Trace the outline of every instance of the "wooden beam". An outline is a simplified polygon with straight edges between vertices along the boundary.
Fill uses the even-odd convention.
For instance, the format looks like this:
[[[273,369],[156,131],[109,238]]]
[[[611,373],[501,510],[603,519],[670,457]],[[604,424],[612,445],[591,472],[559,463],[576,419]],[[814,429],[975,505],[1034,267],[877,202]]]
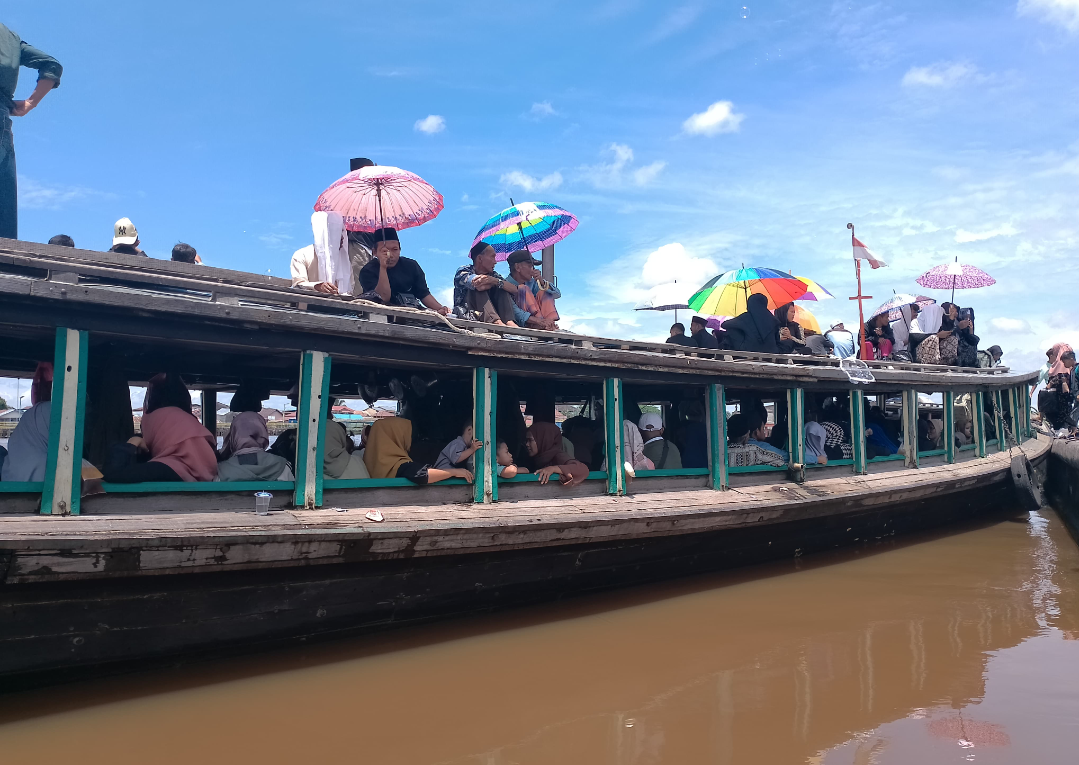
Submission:
[[[857,475],[868,475],[868,466],[865,435],[865,393],[859,389],[851,390],[850,398],[852,451],[853,455],[853,472]]]
[[[1007,390],[1008,404],[1011,416],[1012,432],[1017,445],[1021,445],[1025,438],[1024,427],[1022,423],[1022,418],[1019,388],[1013,386]]]
[[[790,388],[787,392],[788,430],[789,451],[791,463],[805,465],[804,437],[804,411],[805,407],[804,388]]]
[[[714,383],[707,386],[706,393],[706,404],[708,424],[709,473],[712,489],[725,491],[729,488],[729,478],[727,458],[727,436],[725,391],[723,385]]]
[[[997,443],[998,451],[1007,451],[1008,447],[1007,440],[1005,433],[1005,422],[1003,414],[1003,399],[1002,390],[996,389],[991,392],[994,409],[994,416],[995,428],[997,435]]]
[[[902,413],[903,435],[905,454],[904,462],[907,467],[918,468],[918,399],[916,390],[908,388],[902,391]]]
[[[296,467],[295,504],[305,509],[312,509],[322,505],[323,481],[323,459],[329,390],[331,359],[327,353],[306,350],[302,355],[299,385],[299,404],[297,414],[298,429]]]
[[[474,437],[484,444],[474,455],[474,501],[478,503],[489,504],[498,500],[497,438],[496,427],[497,397],[497,372],[485,367],[478,367],[473,370],[473,396],[474,404],[473,417]]]
[[[202,422],[205,428],[216,438],[217,432],[217,391],[214,389],[202,389],[201,394],[202,404]]]
[[[80,511],[82,461],[88,343],[87,333],[61,327],[56,334],[49,443],[41,507],[41,514],[64,515],[78,515]]]
[[[625,450],[623,424],[623,394],[621,378],[609,378],[604,381],[604,407],[608,482],[607,493],[613,495],[625,495],[627,491],[624,454]]]
[[[955,463],[955,417],[954,413],[955,393],[946,389],[943,393],[943,437],[946,463]]]

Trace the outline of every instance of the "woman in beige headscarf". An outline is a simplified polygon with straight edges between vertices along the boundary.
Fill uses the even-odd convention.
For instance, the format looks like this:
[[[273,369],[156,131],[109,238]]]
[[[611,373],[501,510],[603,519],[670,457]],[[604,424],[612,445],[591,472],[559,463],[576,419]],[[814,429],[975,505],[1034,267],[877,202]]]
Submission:
[[[412,421],[399,417],[380,419],[372,425],[364,455],[364,461],[371,478],[405,478],[419,485],[434,483],[455,477],[462,478],[471,483],[473,479],[472,473],[464,468],[443,469],[433,468],[423,464],[413,462],[409,454],[412,437]]]

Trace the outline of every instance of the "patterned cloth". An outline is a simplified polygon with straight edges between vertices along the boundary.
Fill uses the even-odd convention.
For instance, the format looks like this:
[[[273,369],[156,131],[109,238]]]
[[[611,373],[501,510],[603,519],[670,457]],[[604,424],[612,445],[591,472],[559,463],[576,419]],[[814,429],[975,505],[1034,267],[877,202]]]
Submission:
[[[773,452],[753,444],[730,444],[727,451],[729,467],[747,467],[757,465],[768,465],[778,467],[785,467],[787,463],[781,456]]]
[[[853,459],[853,451],[851,443],[847,439],[843,428],[839,423],[831,422],[822,422],[821,424],[826,431],[825,447],[836,447],[842,450],[843,455],[843,459]]]

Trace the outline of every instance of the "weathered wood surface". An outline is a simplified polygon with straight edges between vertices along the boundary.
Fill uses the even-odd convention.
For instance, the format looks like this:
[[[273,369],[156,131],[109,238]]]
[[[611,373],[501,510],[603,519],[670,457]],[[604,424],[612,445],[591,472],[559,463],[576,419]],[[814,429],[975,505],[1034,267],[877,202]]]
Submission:
[[[733,475],[731,491],[692,490],[638,493],[623,497],[560,497],[561,486],[550,485],[550,499],[484,504],[459,503],[408,505],[383,508],[385,522],[373,523],[364,517],[365,501],[350,501],[348,492],[327,492],[325,508],[310,511],[286,510],[259,517],[251,510],[191,510],[202,498],[173,496],[177,512],[93,514],[67,518],[0,516],[0,552],[8,551],[7,583],[279,567],[472,554],[703,533],[829,518],[996,485],[1009,488],[1009,455],[1005,452],[952,464],[926,464],[919,469],[905,469],[896,461],[866,476],[851,476],[848,467],[813,470],[806,484],[776,483],[775,473]],[[1023,450],[1037,462],[1049,451],[1048,440],[1028,441]]]
[[[252,305],[235,305],[175,294],[149,292],[104,285],[73,285],[23,277],[0,276],[0,294],[23,295],[43,300],[92,307],[106,307],[140,315],[163,315],[247,327],[291,330],[310,335],[373,340],[398,345],[435,347],[460,352],[477,364],[497,366],[497,359],[549,363],[553,361],[586,367],[687,374],[724,378],[734,382],[766,379],[779,384],[817,385],[826,383],[848,388],[850,383],[845,373],[837,367],[813,365],[809,357],[791,358],[787,364],[741,359],[732,361],[674,354],[671,347],[658,346],[659,350],[620,350],[581,347],[564,343],[515,340],[494,335],[459,332],[362,320],[355,318]],[[876,388],[912,386],[927,390],[964,390],[975,386],[1002,388],[1030,382],[1035,374],[1000,372],[988,375],[971,370],[959,371],[896,368],[875,368]],[[151,336],[156,330],[151,322],[129,323],[124,330],[127,334]],[[366,353],[357,352],[352,358],[361,362],[370,358]]]

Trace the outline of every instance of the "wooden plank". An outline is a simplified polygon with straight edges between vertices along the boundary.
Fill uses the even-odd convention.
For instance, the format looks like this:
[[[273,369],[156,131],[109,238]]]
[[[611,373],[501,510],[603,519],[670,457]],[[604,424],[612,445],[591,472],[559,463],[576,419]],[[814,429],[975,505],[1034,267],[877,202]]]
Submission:
[[[607,492],[611,495],[622,495],[626,493],[627,479],[625,467],[625,441],[623,423],[623,394],[622,381],[617,378],[608,377],[604,382],[605,443],[607,458]]]
[[[46,472],[42,493],[41,513],[59,515],[76,515],[80,512],[83,429],[85,406],[88,341],[87,333],[60,327],[56,334],[49,446],[46,462]]]
[[[790,388],[787,392],[788,420],[788,433],[790,462],[801,465],[805,465],[804,436],[804,390],[800,388]]]
[[[326,417],[328,406],[331,359],[328,354],[314,351],[304,351],[302,358],[299,382],[299,394],[295,502],[298,506],[310,509],[322,505],[323,483],[323,458],[325,439]]]
[[[865,429],[865,395],[862,390],[854,389],[850,393],[851,411],[851,428],[853,463],[853,472],[857,475],[866,475],[868,471]]]
[[[918,468],[918,406],[917,391],[912,388],[902,390],[902,414],[903,434],[906,466],[912,468]]]
[[[708,421],[709,470],[711,487],[718,491],[724,491],[729,488],[727,449],[727,430],[725,390],[722,384],[708,384],[706,391],[706,410]]]

